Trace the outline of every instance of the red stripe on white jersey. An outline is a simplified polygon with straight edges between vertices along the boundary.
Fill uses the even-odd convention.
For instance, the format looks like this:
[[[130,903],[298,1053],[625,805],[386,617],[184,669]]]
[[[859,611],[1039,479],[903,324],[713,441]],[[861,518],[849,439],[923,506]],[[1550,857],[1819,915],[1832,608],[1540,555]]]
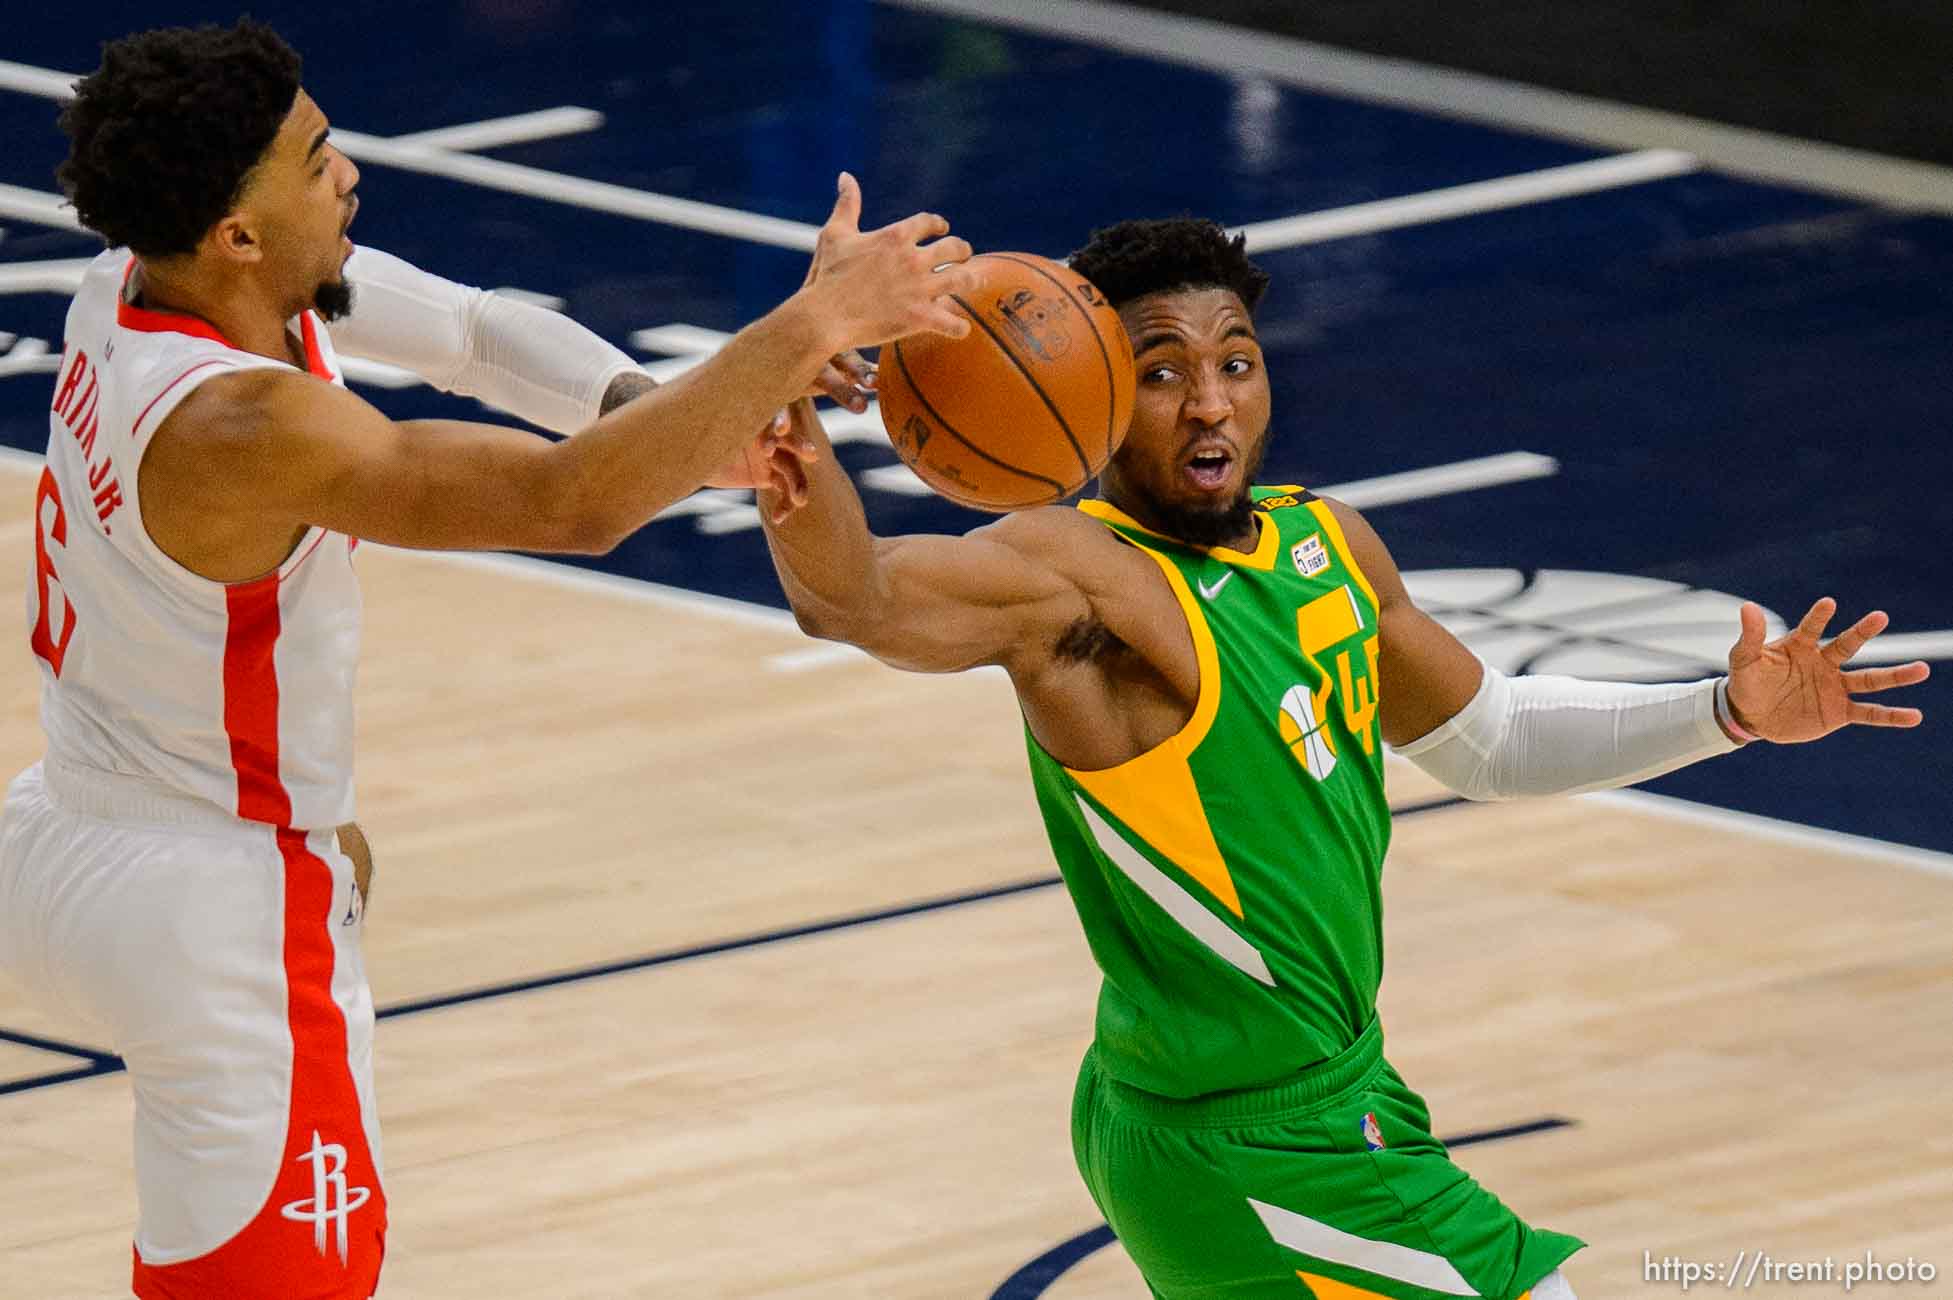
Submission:
[[[242,818],[284,828],[291,823],[292,806],[279,772],[279,691],[275,654],[280,629],[279,576],[275,574],[226,588],[229,623],[224,656],[224,722],[237,782],[237,814]]]

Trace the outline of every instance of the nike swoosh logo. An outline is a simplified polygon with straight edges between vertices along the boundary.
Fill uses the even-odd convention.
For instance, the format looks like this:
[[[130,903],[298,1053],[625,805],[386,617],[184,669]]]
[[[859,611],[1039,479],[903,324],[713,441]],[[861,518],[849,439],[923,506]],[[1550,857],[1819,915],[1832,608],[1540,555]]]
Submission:
[[[1197,585],[1203,598],[1211,601],[1231,579],[1234,575],[1230,569],[1210,586],[1204,582],[1198,582]]]

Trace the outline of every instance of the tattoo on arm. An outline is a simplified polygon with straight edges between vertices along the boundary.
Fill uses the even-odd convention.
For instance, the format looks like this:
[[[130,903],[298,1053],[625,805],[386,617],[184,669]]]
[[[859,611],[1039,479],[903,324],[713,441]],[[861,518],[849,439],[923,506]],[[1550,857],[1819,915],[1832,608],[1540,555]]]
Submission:
[[[600,405],[600,415],[606,415],[633,399],[657,387],[657,381],[640,371],[626,371],[612,380],[605,392]]]

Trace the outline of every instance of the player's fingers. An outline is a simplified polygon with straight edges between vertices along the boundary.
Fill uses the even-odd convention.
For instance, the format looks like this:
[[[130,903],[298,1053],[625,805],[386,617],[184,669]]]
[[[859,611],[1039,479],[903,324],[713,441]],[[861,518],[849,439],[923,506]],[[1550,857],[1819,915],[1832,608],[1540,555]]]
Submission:
[[[796,510],[805,504],[808,496],[808,481],[798,462],[789,457],[775,457],[771,465],[767,485],[772,490],[773,498],[770,504],[770,520],[776,524],[782,522]]]
[[[1842,681],[1847,691],[1855,694],[1878,692],[1916,684],[1930,677],[1930,667],[1922,660],[1902,665],[1848,671],[1842,674]]]
[[[857,414],[865,412],[867,405],[866,397],[859,389],[853,378],[845,374],[835,365],[831,363],[823,369],[816,382],[813,393],[824,395]]]
[[[969,334],[971,326],[970,318],[943,299],[939,299],[922,313],[915,332],[927,332],[939,334],[952,339],[962,339]]]
[[[1889,624],[1889,616],[1883,611],[1872,611],[1824,647],[1824,653],[1832,663],[1841,665],[1848,662],[1874,637],[1883,631]]]
[[[977,271],[963,262],[938,268],[932,279],[931,287],[937,295],[967,295],[975,292],[980,284],[980,277]]]
[[[895,223],[887,228],[889,234],[903,244],[916,244],[946,235],[950,228],[947,219],[936,213],[920,212]]]
[[[1739,639],[1730,652],[1729,660],[1732,670],[1738,669],[1760,657],[1767,631],[1767,621],[1761,606],[1753,602],[1745,602],[1739,612]]]
[[[803,398],[789,408],[791,428],[779,446],[803,463],[811,463],[819,459],[820,451],[812,432],[819,428],[819,418],[811,400]]]
[[[861,194],[858,182],[850,173],[842,171],[837,178],[837,197],[833,208],[823,228],[824,233],[831,231],[836,234],[849,234],[858,232],[862,203]]]
[[[1847,714],[1848,721],[1852,724],[1885,727],[1908,728],[1919,726],[1923,720],[1923,713],[1918,708],[1893,707],[1853,701]]]
[[[839,370],[852,382],[861,387],[872,387],[873,365],[857,351],[849,350],[830,359],[830,364]]]
[[[1791,634],[1795,637],[1802,637],[1814,641],[1822,635],[1836,611],[1837,603],[1833,598],[1827,596],[1816,601]]]
[[[968,261],[974,254],[973,247],[964,238],[951,236],[935,240],[921,247],[920,251],[928,259],[927,264],[938,269],[951,265]]]

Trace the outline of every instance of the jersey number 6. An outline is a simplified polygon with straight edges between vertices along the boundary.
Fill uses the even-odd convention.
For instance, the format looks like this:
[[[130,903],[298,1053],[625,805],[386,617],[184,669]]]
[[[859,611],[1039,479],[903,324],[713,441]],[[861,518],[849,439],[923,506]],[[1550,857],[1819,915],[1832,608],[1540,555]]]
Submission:
[[[55,637],[51,619],[51,587],[59,591],[60,581],[48,548],[49,539],[65,549],[67,537],[66,515],[52,470],[45,468],[37,490],[35,504],[36,526],[35,535],[38,612],[30,640],[33,652],[47,663],[56,677],[60,676],[66,651],[75,629],[74,614],[63,592],[60,603],[60,635]]]

